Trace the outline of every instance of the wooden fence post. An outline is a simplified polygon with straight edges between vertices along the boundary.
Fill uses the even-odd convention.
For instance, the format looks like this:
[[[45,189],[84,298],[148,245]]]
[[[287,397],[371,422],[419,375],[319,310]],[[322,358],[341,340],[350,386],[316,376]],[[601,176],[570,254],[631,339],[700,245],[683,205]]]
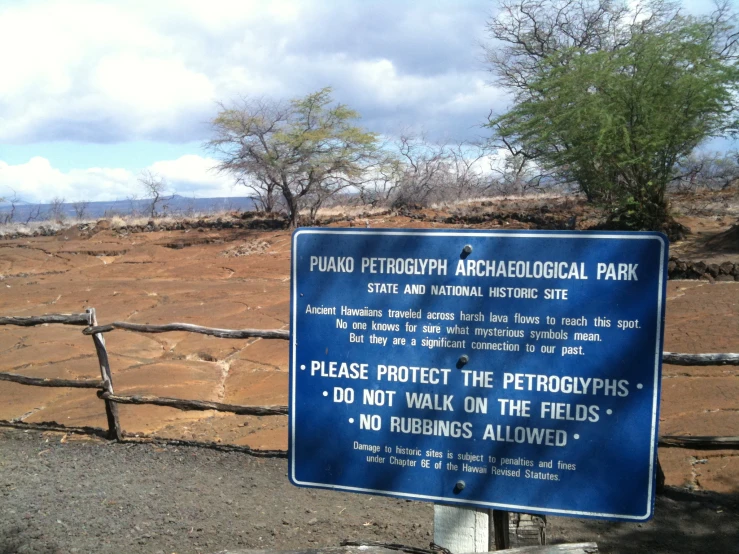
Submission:
[[[101,376],[103,383],[103,391],[109,394],[114,394],[110,365],[103,335],[98,332],[92,335],[99,363]],[[119,421],[117,404],[110,400],[104,399],[108,424],[108,438],[112,440],[122,441],[122,434]],[[89,324],[92,326],[97,326],[96,312],[94,308],[90,308],[85,311],[89,317]]]
[[[494,549],[494,544],[491,540],[489,510],[460,507],[438,504],[434,504],[434,543],[447,549],[454,553],[487,552]]]
[[[510,548],[509,523],[510,518],[508,511],[500,510],[490,510],[490,519],[492,526],[491,533],[491,550],[504,550]]]
[[[542,515],[525,513],[509,513],[509,548],[516,548],[534,546],[546,545],[546,516]]]
[[[453,552],[462,552],[466,553],[505,550],[514,548],[546,545],[546,516],[510,512],[503,510],[490,510],[458,507],[434,504],[434,543]]]
[[[656,494],[664,494],[665,490],[665,475],[662,468],[658,456],[656,458],[656,491],[655,489]]]

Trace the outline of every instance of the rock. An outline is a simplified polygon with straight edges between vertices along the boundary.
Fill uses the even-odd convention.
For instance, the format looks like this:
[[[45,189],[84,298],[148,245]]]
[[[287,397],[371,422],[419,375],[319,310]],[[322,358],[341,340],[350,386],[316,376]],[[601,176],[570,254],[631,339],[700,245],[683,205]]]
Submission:
[[[312,518],[306,523],[309,525],[315,525],[318,521],[318,519],[316,518]]]
[[[705,262],[701,261],[697,261],[699,262],[693,262],[692,264],[692,270],[702,275],[703,274],[707,272],[708,266]]]
[[[732,271],[734,270],[734,264],[728,261],[727,261],[720,264],[719,269],[719,273],[723,275],[732,275]]]
[[[714,278],[718,276],[720,270],[719,265],[715,263],[712,263],[707,265],[707,271],[710,275],[714,277]]]
[[[694,279],[699,279],[704,276],[707,272],[707,263],[700,261],[696,262],[688,262],[687,267],[687,277]]]
[[[735,279],[735,277],[731,275],[721,274],[715,278],[716,281],[723,282],[729,282],[729,281],[733,282]]]

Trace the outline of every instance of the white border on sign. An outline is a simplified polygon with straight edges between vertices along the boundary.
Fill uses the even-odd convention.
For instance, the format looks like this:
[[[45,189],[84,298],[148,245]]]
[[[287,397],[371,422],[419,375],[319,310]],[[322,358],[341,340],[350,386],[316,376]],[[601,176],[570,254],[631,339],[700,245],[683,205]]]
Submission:
[[[656,340],[654,366],[653,398],[649,468],[650,478],[647,497],[646,513],[642,516],[577,511],[508,504],[502,504],[383,490],[299,481],[295,474],[295,444],[296,344],[297,302],[293,302],[290,333],[291,341],[291,401],[290,468],[290,475],[293,483],[304,486],[363,493],[371,493],[441,502],[525,512],[529,511],[568,516],[579,516],[635,520],[646,520],[651,517],[652,495],[654,488],[654,467],[657,426],[659,379],[659,370],[662,356],[660,340]],[[554,238],[644,240],[658,240],[660,244],[660,253],[657,312],[657,338],[661,337],[663,297],[665,242],[660,234],[625,234],[553,232],[546,233],[486,232],[444,232],[382,229],[364,230],[299,229],[293,235],[291,272],[292,282],[292,298],[297,299],[297,253],[298,239],[301,235],[316,234],[331,234],[382,235],[464,237],[475,236],[491,238]]]

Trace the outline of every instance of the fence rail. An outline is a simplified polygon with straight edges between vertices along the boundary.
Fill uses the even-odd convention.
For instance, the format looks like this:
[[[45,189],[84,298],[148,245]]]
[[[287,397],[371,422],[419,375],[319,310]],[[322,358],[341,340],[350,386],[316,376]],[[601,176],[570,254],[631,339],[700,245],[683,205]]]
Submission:
[[[739,448],[739,436],[663,436],[659,438],[659,446],[701,449],[730,449]]]
[[[266,416],[287,415],[289,409],[285,406],[248,406],[190,399],[182,399],[144,395],[121,395],[114,392],[111,368],[103,334],[118,329],[147,333],[158,333],[180,331],[191,332],[224,338],[239,339],[256,337],[271,339],[289,339],[289,332],[285,330],[242,329],[238,330],[213,328],[184,323],[171,323],[160,325],[139,324],[124,322],[116,322],[98,326],[95,308],[79,314],[50,314],[26,317],[0,317],[0,325],[33,326],[47,324],[85,325],[82,334],[92,336],[101,371],[101,380],[79,380],[39,378],[0,372],[0,380],[31,386],[84,388],[97,389],[99,398],[104,399],[108,424],[107,438],[123,441],[125,433],[120,426],[117,404],[156,405],[185,410],[212,410],[243,415]],[[660,436],[658,446],[698,449],[739,449],[739,436]],[[739,353],[710,353],[694,354],[663,352],[663,363],[688,366],[739,365]],[[284,451],[260,451],[243,446],[246,451],[253,453],[284,453]],[[21,424],[16,421],[0,421],[0,425]],[[211,444],[191,441],[177,441],[183,444]]]
[[[258,416],[281,415],[287,415],[288,411],[288,406],[254,406],[234,405],[216,402],[206,401],[181,399],[143,395],[130,396],[110,394],[111,393],[101,391],[97,395],[103,399],[118,403],[143,405],[147,404],[171,407],[185,411],[194,410],[206,411],[211,410],[234,413],[240,415],[253,415]]]
[[[88,313],[81,313],[79,314],[48,314],[39,316],[19,317],[0,317],[0,325],[31,326],[53,323],[76,325],[84,325],[88,326],[91,324]]]
[[[690,354],[681,353],[663,352],[662,361],[665,363],[673,365],[692,366],[729,365],[739,365],[739,353],[712,353]]]
[[[126,322],[114,322],[109,324],[100,326],[92,326],[83,330],[83,334],[90,335],[109,332],[115,329],[122,329],[147,333],[158,333],[178,331],[183,331],[215,336],[221,338],[240,339],[258,337],[258,338],[279,339],[289,339],[289,332],[285,330],[271,330],[249,329],[236,330],[205,327],[191,324],[181,323],[172,323],[160,325],[137,324]]]
[[[0,381],[8,381],[26,385],[44,387],[58,387],[81,388],[90,388],[101,389],[103,385],[103,381],[93,380],[76,380],[49,378],[38,378],[19,375],[10,373],[0,372]]]

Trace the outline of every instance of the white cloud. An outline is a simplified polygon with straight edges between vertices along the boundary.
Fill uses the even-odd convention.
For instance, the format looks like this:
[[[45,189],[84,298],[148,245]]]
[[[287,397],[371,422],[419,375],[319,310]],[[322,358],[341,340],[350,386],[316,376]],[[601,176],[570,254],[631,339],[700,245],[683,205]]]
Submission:
[[[86,200],[94,201],[125,197],[125,191],[132,190],[136,185],[135,177],[125,169],[103,168],[74,169],[67,172],[63,172],[51,166],[47,159],[40,157],[35,157],[23,164],[13,165],[0,161],[0,196],[6,197],[15,194],[22,200],[28,202],[46,202],[55,197],[65,198],[69,201]]]
[[[0,161],[0,197],[16,196],[23,201],[33,203],[46,203],[56,197],[63,198],[68,202],[84,200],[93,201],[105,201],[123,199],[129,196],[141,196],[143,191],[138,181],[138,175],[126,169],[118,168],[91,168],[62,171],[53,167],[46,158],[34,157],[26,163],[13,165]],[[165,179],[171,192],[184,196],[204,198],[211,197],[246,196],[246,188],[234,187],[232,179],[213,170],[216,160],[193,155],[186,155],[174,160],[157,161],[145,169]]]
[[[485,87],[477,91],[484,76],[477,60],[487,0],[467,4],[374,2],[259,0],[180,0],[100,2],[81,0],[50,0],[24,3],[4,3],[0,10],[0,65],[4,70],[0,85],[0,141],[25,142],[64,140],[111,142],[146,139],[179,142],[205,139],[218,101],[245,95],[296,96],[333,84],[337,98],[360,111],[379,133],[401,124],[417,124],[419,116],[429,129],[469,128],[471,121],[484,117],[495,91]]]
[[[172,190],[180,195],[203,198],[212,197],[248,196],[247,188],[241,186],[235,186],[233,178],[225,174],[217,172],[215,168],[217,161],[211,158],[206,158],[195,155],[186,155],[174,160],[159,161],[152,164],[148,169],[166,180]]]
[[[487,85],[480,43],[486,41],[485,22],[495,7],[489,0],[441,0],[422,2],[387,0],[156,0],[42,0],[0,3],[0,142],[25,143],[60,140],[101,143],[143,140],[181,142],[206,140],[217,103],[245,95],[296,97],[332,84],[336,97],[362,113],[366,125],[376,132],[387,133],[402,127],[426,128],[430,135],[458,138],[480,133],[473,127],[483,121],[490,108],[501,111],[507,101],[500,91]],[[703,10],[706,2],[684,0],[689,11]]]

